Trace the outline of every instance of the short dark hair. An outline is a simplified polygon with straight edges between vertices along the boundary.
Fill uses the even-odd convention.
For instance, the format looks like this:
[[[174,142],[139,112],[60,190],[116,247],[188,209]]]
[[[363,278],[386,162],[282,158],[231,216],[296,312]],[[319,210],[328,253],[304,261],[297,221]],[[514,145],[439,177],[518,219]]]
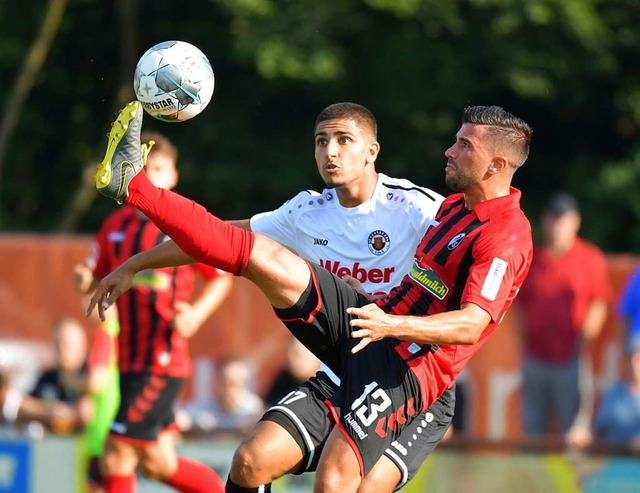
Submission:
[[[178,156],[178,151],[175,145],[167,137],[160,133],[155,131],[143,131],[140,137],[141,143],[146,144],[153,140],[155,143],[150,152],[154,154],[163,154],[171,158],[175,162],[177,162]]]
[[[362,127],[368,127],[372,130],[374,137],[377,137],[377,122],[375,117],[371,111],[365,107],[359,104],[350,102],[340,102],[328,106],[323,109],[316,118],[315,127],[323,121],[335,119],[347,119],[352,120]]]
[[[515,161],[511,164],[516,169],[522,165],[528,157],[530,144],[533,131],[529,124],[498,106],[471,106],[464,109],[462,117],[462,124],[467,123],[485,125],[490,127],[488,134],[492,138],[501,140],[506,145],[515,151]]]
[[[579,213],[579,206],[577,201],[573,195],[563,191],[556,191],[549,195],[544,208],[544,212],[551,215],[560,216],[569,213]]]

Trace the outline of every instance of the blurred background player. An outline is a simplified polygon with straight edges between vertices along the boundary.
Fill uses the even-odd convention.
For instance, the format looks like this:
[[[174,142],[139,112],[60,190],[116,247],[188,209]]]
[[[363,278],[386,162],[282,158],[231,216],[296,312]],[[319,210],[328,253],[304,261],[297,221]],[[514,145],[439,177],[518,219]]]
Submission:
[[[556,192],[549,197],[542,215],[542,243],[535,250],[531,269],[517,299],[523,336],[524,357],[522,397],[523,422],[525,434],[531,438],[557,437],[577,445],[588,437],[594,402],[594,385],[590,360],[587,350],[600,333],[606,320],[611,291],[604,253],[598,247],[578,237],[581,220],[578,204],[574,197],[564,192]]]
[[[192,366],[188,348],[188,340],[220,305],[231,289],[232,277],[202,264],[141,271],[133,281],[133,287],[117,304],[120,329],[118,340],[118,356],[121,403],[107,439],[103,459],[101,463],[106,493],[130,493],[135,491],[137,466],[149,478],[161,481],[179,491],[192,493],[224,491],[224,485],[215,472],[200,462],[178,456],[175,447],[174,404],[179,394],[184,379],[191,374]],[[94,278],[87,290],[91,291],[99,280],[131,256],[164,242],[168,238],[155,225],[132,207],[125,206],[108,217],[97,235]],[[177,149],[167,138],[157,133],[144,133],[142,142],[151,147],[145,169],[149,179],[158,187],[172,189],[178,182]],[[198,298],[191,302],[196,272],[206,279]]]
[[[622,333],[627,344],[630,344],[633,339],[640,338],[640,266],[636,266],[629,276],[617,303],[617,308],[622,324]]]
[[[254,425],[264,410],[264,404],[261,398],[252,390],[254,377],[252,368],[248,361],[242,358],[231,356],[218,360],[216,366],[215,383],[213,396],[206,400],[194,401],[188,404],[182,409],[187,427],[191,431],[213,432],[218,436],[222,434],[237,439],[243,437],[247,430]]]
[[[90,317],[96,326],[88,359],[87,387],[86,391],[89,398],[87,405],[91,407],[91,418],[87,423],[83,431],[87,461],[87,489],[89,493],[104,493],[104,477],[100,467],[100,463],[110,426],[114,419],[120,403],[118,362],[117,357],[117,341],[119,330],[117,308],[113,305],[106,313],[107,317],[103,323],[97,316]],[[93,270],[95,269],[96,245],[94,249],[84,262],[75,266],[73,272],[72,283],[79,291],[85,293],[90,291],[93,280]]]
[[[636,454],[640,452],[640,335],[636,335],[627,342],[627,361],[626,376],[604,392],[600,403],[594,425],[594,433],[596,441],[607,445],[626,446]]]

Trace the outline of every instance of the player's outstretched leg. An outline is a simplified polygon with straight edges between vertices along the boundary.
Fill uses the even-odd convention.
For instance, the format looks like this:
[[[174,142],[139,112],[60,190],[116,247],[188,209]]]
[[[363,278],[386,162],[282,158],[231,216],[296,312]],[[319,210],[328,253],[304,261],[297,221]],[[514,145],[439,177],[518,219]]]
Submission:
[[[128,186],[131,179],[142,170],[146,162],[147,155],[152,145],[141,145],[140,138],[143,116],[143,111],[141,105],[137,100],[129,103],[121,110],[116,119],[112,124],[108,137],[108,143],[104,158],[97,166],[97,171],[95,175],[96,187],[101,194],[114,199],[121,205],[128,194]]]
[[[126,106],[120,113],[110,133],[105,159],[98,165],[97,184],[100,192],[120,202],[126,202],[141,211],[178,245],[188,255],[199,262],[205,263],[239,276],[243,275],[256,284],[276,308],[289,308],[297,302],[310,284],[311,272],[306,262],[284,247],[264,236],[258,235],[225,222],[208,212],[204,207],[174,192],[156,187],[150,182],[145,173],[141,173],[145,160],[145,153],[140,143],[140,131],[142,119],[142,109],[137,101]],[[256,254],[252,256],[254,243],[259,243]],[[251,256],[251,270],[248,269]]]

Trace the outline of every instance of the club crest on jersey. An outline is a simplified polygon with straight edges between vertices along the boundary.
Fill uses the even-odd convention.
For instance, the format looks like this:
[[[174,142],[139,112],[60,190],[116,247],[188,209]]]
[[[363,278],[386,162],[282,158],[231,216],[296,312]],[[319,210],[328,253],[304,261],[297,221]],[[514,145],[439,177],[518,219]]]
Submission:
[[[460,233],[452,238],[447,245],[448,250],[452,250],[459,246],[462,242],[465,237],[466,237],[466,233]]]
[[[449,289],[439,277],[432,269],[424,269],[414,263],[410,272],[409,275],[414,281],[423,287],[437,298],[441,300],[445,298],[449,291]]]
[[[327,201],[331,201],[333,198],[333,194],[329,192],[328,191],[325,195],[325,197]]]
[[[368,240],[368,245],[369,249],[374,255],[378,256],[382,255],[388,251],[390,246],[390,239],[387,233],[381,230],[375,230],[369,235]]]
[[[394,196],[392,192],[388,192],[386,195],[387,200],[391,200],[393,197]]]

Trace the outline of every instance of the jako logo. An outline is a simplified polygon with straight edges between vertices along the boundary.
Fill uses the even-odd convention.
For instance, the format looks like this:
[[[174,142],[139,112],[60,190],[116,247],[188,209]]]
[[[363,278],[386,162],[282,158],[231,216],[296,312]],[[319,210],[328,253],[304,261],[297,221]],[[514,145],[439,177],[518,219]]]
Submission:
[[[317,245],[326,246],[328,245],[328,241],[327,239],[319,238],[314,238],[314,243],[312,244]]]

